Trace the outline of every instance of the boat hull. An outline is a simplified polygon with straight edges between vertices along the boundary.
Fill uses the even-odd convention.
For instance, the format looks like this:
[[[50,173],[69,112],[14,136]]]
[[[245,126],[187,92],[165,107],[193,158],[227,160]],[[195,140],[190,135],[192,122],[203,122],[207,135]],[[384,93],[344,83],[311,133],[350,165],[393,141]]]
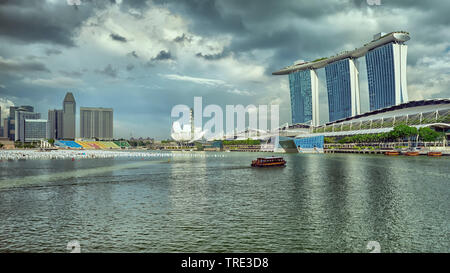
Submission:
[[[390,156],[398,156],[400,153],[396,151],[388,151],[390,152],[385,152],[385,155]]]

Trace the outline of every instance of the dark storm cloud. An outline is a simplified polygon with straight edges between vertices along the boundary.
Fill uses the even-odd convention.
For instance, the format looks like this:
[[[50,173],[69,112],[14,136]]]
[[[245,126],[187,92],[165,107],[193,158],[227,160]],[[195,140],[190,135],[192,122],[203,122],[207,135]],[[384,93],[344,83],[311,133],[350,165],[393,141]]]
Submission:
[[[2,36],[17,42],[26,43],[40,42],[57,44],[71,47],[75,46],[74,37],[86,19],[94,15],[97,10],[103,9],[108,5],[112,5],[111,1],[105,0],[82,0],[82,4],[78,6],[74,6],[68,5],[66,0],[62,0],[54,3],[38,0],[15,0],[11,1],[5,0],[0,0],[0,37]]]
[[[195,32],[201,34],[211,34],[215,31],[226,32],[235,32],[239,30],[245,30],[240,16],[236,14],[229,14],[223,13],[216,0],[197,0],[187,1],[165,0],[157,0],[153,3],[171,7],[174,12],[178,12],[186,15],[191,18],[195,18],[193,27]]]
[[[104,69],[100,70],[95,70],[96,73],[102,74],[113,78],[117,78],[117,69],[113,68],[111,64],[108,64]]]
[[[0,1],[0,36],[6,37],[17,41],[29,43],[30,42],[39,42],[54,43],[69,46],[74,46],[73,36],[86,18],[93,14],[94,9],[88,5],[80,6],[77,10],[70,6],[64,0],[57,4],[51,4],[44,1],[29,1],[22,0],[18,1]]]
[[[266,65],[266,74],[290,64],[297,59],[310,60],[338,53],[343,50],[349,50],[359,46],[371,40],[372,35],[382,31],[387,32],[399,30],[405,30],[410,31],[412,38],[410,45],[432,45],[443,41],[442,33],[447,31],[450,24],[450,17],[447,12],[450,8],[450,1],[441,1],[437,0],[427,1],[410,0],[400,1],[387,1],[381,0],[381,5],[368,5],[367,0],[353,0],[343,1],[335,0],[313,1],[299,1],[283,0],[279,1],[263,0],[208,0],[156,0],[155,3],[169,7],[172,11],[183,15],[191,19],[193,32],[201,35],[214,36],[225,34],[232,34],[232,40],[227,49],[237,55],[246,54],[258,49],[274,51],[273,56]],[[333,18],[339,14],[362,14],[372,21],[370,30],[364,25],[358,24],[347,26],[334,22]],[[411,52],[408,62],[414,64],[423,56],[423,52],[415,53]],[[373,25],[373,17],[392,19],[400,16],[411,19],[407,21],[380,20],[376,19],[377,23]],[[349,17],[349,22],[354,18]]]
[[[155,57],[150,60],[153,61],[157,61],[168,60],[173,59],[173,57],[170,52],[165,50],[161,50]]]
[[[196,56],[202,58],[206,60],[216,60],[224,58],[229,56],[230,54],[230,52],[226,50],[225,50],[221,52],[216,54],[204,54],[200,53],[200,52],[196,54]]]
[[[111,39],[116,41],[123,42],[127,42],[127,39],[124,37],[117,34],[115,34],[111,33],[110,35]]]

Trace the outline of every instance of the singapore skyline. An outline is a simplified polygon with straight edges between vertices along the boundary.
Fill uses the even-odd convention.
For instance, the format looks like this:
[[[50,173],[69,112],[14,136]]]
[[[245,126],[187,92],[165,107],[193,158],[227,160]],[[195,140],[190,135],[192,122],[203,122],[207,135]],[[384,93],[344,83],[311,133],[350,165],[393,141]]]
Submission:
[[[450,30],[450,1],[389,0],[243,0],[0,0],[0,253],[139,253],[150,270],[161,268],[168,272],[287,272],[281,268],[302,270],[305,260],[313,265],[346,266],[345,256],[332,253],[364,254],[357,258],[383,256],[368,253],[449,253],[450,171]],[[120,259],[97,260],[99,256],[92,256],[100,266],[122,263]],[[416,265],[398,260],[398,265]],[[329,261],[332,255],[340,262]]]
[[[407,29],[411,36],[408,46],[407,74],[409,100],[449,97],[449,51],[448,34],[445,30],[446,18],[442,11],[447,3],[436,2],[426,7],[430,14],[417,14],[423,7],[419,1],[405,5],[387,2],[373,7],[362,1],[312,3],[300,10],[288,2],[277,3],[271,11],[270,22],[254,2],[248,0],[244,7],[238,6],[232,1],[184,2],[178,5],[170,1],[138,2],[133,3],[83,2],[76,9],[63,2],[49,1],[31,3],[18,1],[2,3],[2,25],[21,26],[21,31],[2,31],[0,37],[0,85],[2,118],[6,117],[10,105],[32,105],[46,118],[48,109],[60,108],[60,101],[66,92],[73,92],[78,101],[84,101],[83,106],[110,107],[115,110],[114,137],[121,138],[153,136],[162,139],[170,136],[170,108],[177,104],[192,105],[192,96],[203,96],[206,104],[280,104],[280,124],[291,121],[288,78],[271,76],[271,73],[299,59],[311,61],[321,57],[335,55],[341,50],[351,50],[370,40],[375,33]],[[325,75],[319,72],[320,124],[328,121]],[[364,62],[360,63],[361,112],[369,112],[366,71]],[[44,23],[36,25],[18,12],[29,15],[38,14]],[[346,22],[329,29],[332,22],[344,22],[344,14],[353,14],[351,18],[345,17]],[[291,14],[306,16],[288,21],[284,17]],[[45,14],[55,14],[61,14],[48,21]],[[220,20],[213,20],[211,14],[219,15]],[[79,133],[79,121],[77,116],[76,125]],[[47,33],[31,35],[27,29],[35,33]],[[145,29],[151,29],[151,33],[145,34]],[[110,18],[118,18],[119,24]]]

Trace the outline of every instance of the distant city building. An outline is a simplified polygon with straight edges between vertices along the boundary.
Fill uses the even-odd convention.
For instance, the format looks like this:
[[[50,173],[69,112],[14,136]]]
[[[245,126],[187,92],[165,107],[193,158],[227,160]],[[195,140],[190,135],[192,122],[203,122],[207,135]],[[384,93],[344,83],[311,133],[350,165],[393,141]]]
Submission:
[[[24,122],[24,137],[23,135],[24,142],[29,142],[38,141],[42,139],[46,138],[47,128],[47,120],[41,119],[25,119]]]
[[[406,65],[407,45],[404,44],[392,42],[369,51],[365,55],[367,67],[368,82],[370,111],[400,104],[408,101],[407,85],[406,80]]]
[[[75,129],[76,107],[76,103],[73,94],[70,92],[68,92],[65,97],[63,103],[63,126],[62,137],[63,139],[67,139],[74,140],[75,138]]]
[[[10,106],[9,112],[9,116],[7,119],[6,125],[4,130],[6,130],[6,137],[10,138],[8,139],[14,141],[15,139],[15,111],[18,109],[22,109],[20,110],[28,112],[32,112],[34,111],[34,107],[30,106],[22,106],[18,107],[14,106]]]
[[[27,110],[25,109],[19,108],[15,110],[15,123],[14,121],[15,127],[15,131],[14,140],[16,141],[20,141],[24,142],[25,140],[25,120],[38,119],[42,118],[40,113],[28,112],[23,110]]]
[[[3,121],[3,137],[8,138],[8,120],[6,117]]]
[[[63,110],[58,110],[54,109],[56,110],[49,110],[48,113],[47,137],[47,138],[52,139],[62,139],[63,137]]]
[[[113,108],[100,108],[84,107],[80,107],[80,138],[90,139],[95,138],[107,140],[109,139],[113,139]]]

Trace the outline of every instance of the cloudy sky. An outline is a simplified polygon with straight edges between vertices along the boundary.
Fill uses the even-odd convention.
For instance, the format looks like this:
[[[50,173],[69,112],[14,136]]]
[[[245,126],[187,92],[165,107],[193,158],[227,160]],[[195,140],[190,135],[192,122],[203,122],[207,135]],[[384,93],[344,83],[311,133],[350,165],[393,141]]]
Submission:
[[[78,6],[67,5],[67,0],[0,0],[0,104],[4,119],[8,105],[31,105],[46,118],[48,109],[60,109],[66,91],[73,92],[78,106],[113,107],[115,116],[114,125],[115,137],[146,137],[167,138],[170,133],[170,114],[173,106],[179,104],[193,105],[193,96],[203,96],[203,105],[216,104],[223,106],[227,104],[280,104],[280,122],[290,122],[289,91],[287,76],[271,76],[273,71],[291,64],[298,59],[312,60],[358,47],[371,40],[374,33],[405,30],[410,32],[411,39],[408,43],[408,84],[410,100],[429,98],[450,97],[450,6],[450,1],[432,0],[381,0],[381,5],[368,5],[366,0],[277,1],[269,0],[214,0],[84,1]],[[320,82],[321,120],[327,121],[327,99],[323,72],[319,72]],[[361,91],[367,93],[365,62],[361,59]],[[368,102],[362,101],[363,110],[367,110]],[[362,99],[367,99],[367,94],[362,94]]]

